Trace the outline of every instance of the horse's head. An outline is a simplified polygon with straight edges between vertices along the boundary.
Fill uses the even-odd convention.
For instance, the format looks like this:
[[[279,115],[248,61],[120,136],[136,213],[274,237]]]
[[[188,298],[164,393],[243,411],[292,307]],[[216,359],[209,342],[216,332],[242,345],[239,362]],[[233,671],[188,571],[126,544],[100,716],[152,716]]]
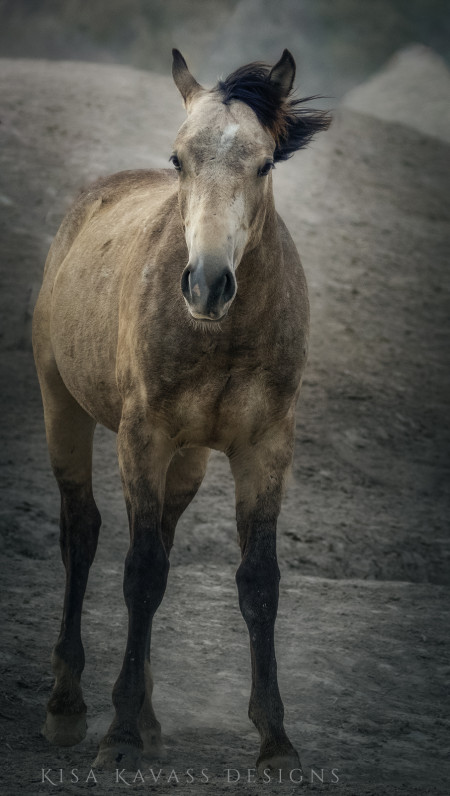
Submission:
[[[189,255],[188,263],[182,275],[181,288],[191,316],[202,321],[217,321],[225,316],[236,294],[237,287],[235,273],[244,253],[254,248],[260,242],[268,207],[272,206],[272,184],[271,171],[277,161],[286,159],[296,150],[308,143],[314,133],[327,127],[330,121],[324,112],[307,110],[299,107],[302,100],[290,99],[295,73],[295,61],[286,49],[280,60],[272,69],[262,64],[251,64],[238,70],[211,90],[203,89],[191,75],[180,51],[173,50],[173,76],[187,109],[188,117],[178,132],[171,160],[179,175],[179,204]]]

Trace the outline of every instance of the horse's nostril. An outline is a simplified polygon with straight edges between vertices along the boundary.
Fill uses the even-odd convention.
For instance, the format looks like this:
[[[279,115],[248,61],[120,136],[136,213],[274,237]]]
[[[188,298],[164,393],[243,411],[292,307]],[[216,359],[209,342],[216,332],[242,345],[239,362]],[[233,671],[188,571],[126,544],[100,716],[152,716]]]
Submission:
[[[227,271],[224,275],[224,282],[222,292],[223,299],[225,303],[229,302],[233,298],[235,291],[235,280],[233,275],[231,271]]]
[[[181,289],[184,296],[188,299],[190,292],[190,270],[187,266],[184,271],[182,275],[181,282]]]

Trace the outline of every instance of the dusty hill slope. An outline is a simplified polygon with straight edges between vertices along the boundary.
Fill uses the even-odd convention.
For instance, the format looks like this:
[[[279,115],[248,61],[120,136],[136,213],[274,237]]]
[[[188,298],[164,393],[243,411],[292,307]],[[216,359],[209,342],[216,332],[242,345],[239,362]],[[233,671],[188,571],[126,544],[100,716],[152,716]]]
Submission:
[[[396,121],[429,135],[450,143],[450,74],[444,61],[432,51],[421,45],[411,45],[395,55],[380,72],[374,75],[372,79],[348,92],[343,101],[346,107],[389,121]]]
[[[446,622],[443,604],[449,580],[448,491],[449,294],[446,232],[448,228],[448,145],[409,126],[373,117],[342,107],[330,132],[312,148],[276,168],[276,202],[300,249],[310,285],[312,309],[311,355],[299,414],[296,464],[280,523],[280,563],[284,577],[279,630],[281,671],[289,724],[307,766],[341,769],[341,784],[328,786],[332,793],[382,793],[446,792],[443,749]],[[175,132],[184,115],[171,79],[120,67],[4,60],[1,64],[1,201],[3,428],[2,484],[6,488],[2,515],[4,579],[8,590],[3,658],[6,771],[11,792],[37,793],[41,766],[89,768],[98,734],[107,720],[110,687],[117,673],[124,636],[120,574],[126,547],[125,517],[111,436],[99,429],[96,453],[96,494],[105,524],[87,601],[88,697],[92,720],[90,736],[78,749],[51,753],[37,734],[50,684],[48,658],[56,633],[63,586],[57,543],[57,496],[47,461],[39,397],[29,345],[30,315],[49,243],[75,191],[97,176],[121,169],[166,165]],[[181,522],[172,566],[171,585],[155,631],[155,665],[161,685],[156,697],[169,739],[171,767],[251,767],[257,740],[245,717],[248,674],[246,640],[231,587],[237,562],[232,485],[226,460],[216,456],[201,492]],[[227,790],[219,776],[213,791]],[[211,692],[202,686],[211,677]]]

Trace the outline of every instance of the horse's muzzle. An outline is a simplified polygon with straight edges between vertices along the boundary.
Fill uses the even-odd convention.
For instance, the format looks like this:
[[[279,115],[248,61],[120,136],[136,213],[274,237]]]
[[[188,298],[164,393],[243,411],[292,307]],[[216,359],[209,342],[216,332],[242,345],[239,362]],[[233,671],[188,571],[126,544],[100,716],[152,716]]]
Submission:
[[[223,259],[209,258],[200,258],[195,262],[189,262],[182,275],[181,284],[181,289],[191,314],[195,318],[200,320],[217,321],[225,316],[235,296],[237,287],[234,272],[230,265],[223,263]]]

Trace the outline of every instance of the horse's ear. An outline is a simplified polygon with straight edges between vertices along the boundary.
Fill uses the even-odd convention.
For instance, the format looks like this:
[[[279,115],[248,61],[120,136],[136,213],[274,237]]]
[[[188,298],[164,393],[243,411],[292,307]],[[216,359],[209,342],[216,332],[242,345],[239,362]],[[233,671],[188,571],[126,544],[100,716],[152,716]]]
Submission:
[[[179,50],[173,48],[172,52],[173,58],[172,71],[173,79],[183,98],[186,108],[192,100],[199,92],[203,90],[189,71],[185,60]]]
[[[285,49],[280,59],[272,69],[269,75],[269,80],[278,90],[281,99],[283,99],[287,97],[292,89],[296,72],[296,65],[293,57],[289,50]]]

